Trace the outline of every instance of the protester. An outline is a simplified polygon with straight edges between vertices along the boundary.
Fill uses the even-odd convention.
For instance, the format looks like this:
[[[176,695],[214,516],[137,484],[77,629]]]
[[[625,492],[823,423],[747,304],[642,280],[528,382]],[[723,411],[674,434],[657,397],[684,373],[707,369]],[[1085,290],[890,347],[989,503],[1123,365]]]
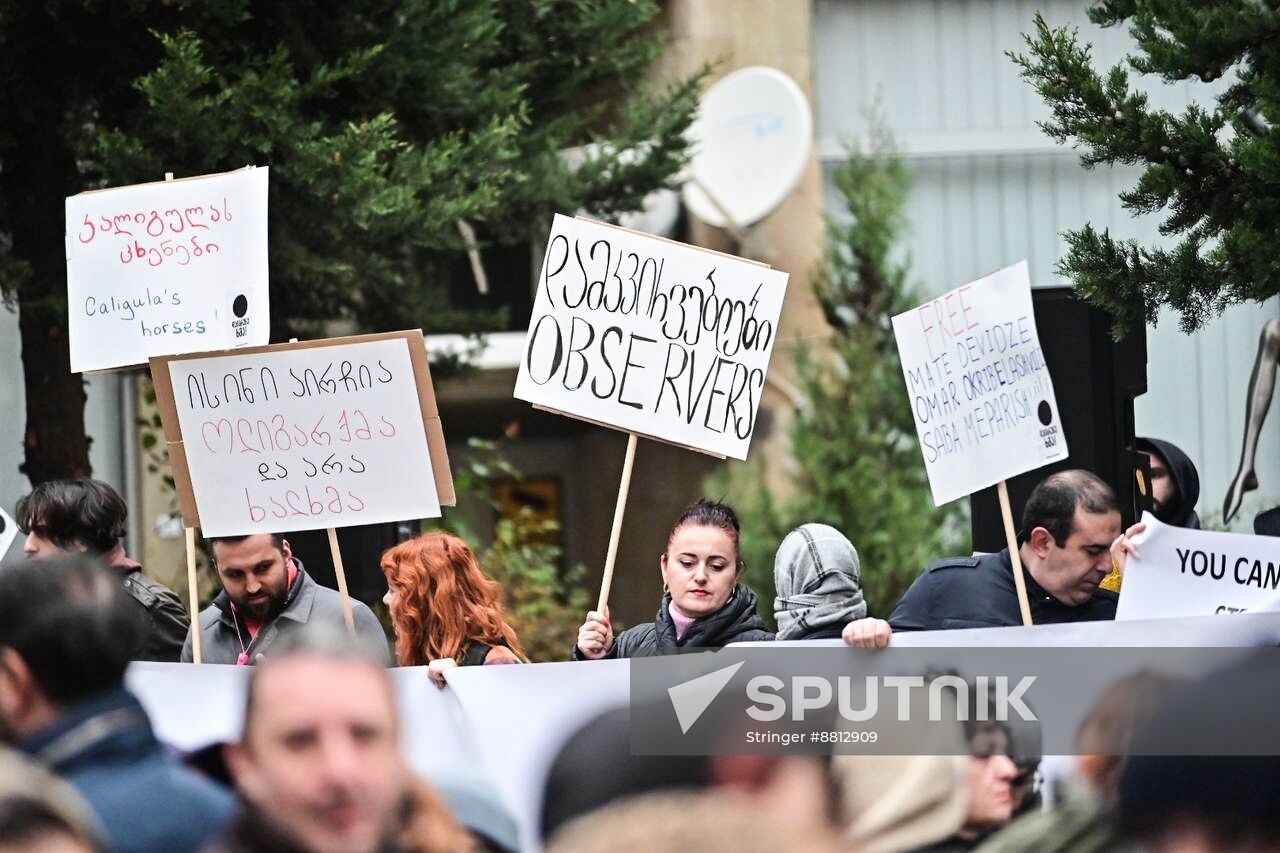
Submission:
[[[658,560],[665,590],[654,622],[633,626],[614,638],[607,606],[603,614],[592,610],[581,627],[572,655],[574,660],[629,657],[665,653],[680,648],[720,647],[734,642],[770,640],[774,637],[757,613],[757,594],[738,581],[745,566],[739,554],[740,526],[735,512],[725,504],[702,499],[686,508],[670,530],[666,548]]]
[[[351,638],[332,620],[288,633],[250,676],[241,741],[225,748],[226,759],[243,802],[242,811],[213,849],[230,853],[295,850],[311,853],[368,853],[398,849],[407,814],[413,814],[411,778],[400,754],[400,730],[395,697],[379,644]]]
[[[0,851],[6,853],[96,853],[102,849],[103,830],[88,804],[71,786],[4,746],[0,746]]]
[[[34,562],[13,564],[0,571],[0,738],[14,741],[20,750],[69,781],[89,803],[105,829],[109,850],[166,852],[194,850],[221,828],[232,808],[231,794],[179,764],[156,741],[146,711],[123,685],[124,674],[141,629],[131,603],[110,571],[84,555],[60,555]]]
[[[1189,457],[1176,445],[1160,439],[1139,436],[1135,442],[1136,449],[1148,457],[1151,478],[1150,490],[1154,505],[1153,514],[1157,519],[1166,524],[1183,528],[1200,529],[1201,523],[1195,509],[1199,497],[1200,487],[1197,469]]]
[[[340,593],[316,583],[292,554],[289,543],[279,534],[257,534],[246,536],[209,538],[209,547],[223,590],[199,617],[202,644],[202,663],[252,665],[273,652],[273,646],[310,623],[345,624]],[[390,665],[390,655],[382,626],[364,602],[351,601],[357,635],[373,647],[381,648],[384,662]],[[180,657],[185,663],[193,660],[193,639],[189,632]]]
[[[1098,588],[1102,579],[1134,549],[1129,537],[1144,529],[1137,524],[1121,536],[1118,502],[1112,489],[1092,473],[1076,469],[1051,474],[1032,491],[1024,509],[1019,548],[1032,620],[1035,624],[1114,619],[1117,595]],[[853,621],[842,634],[848,644],[860,647],[882,647],[888,644],[892,631],[928,630],[1017,625],[1022,622],[1008,548],[995,554],[947,559],[930,564],[916,579],[886,621],[870,618]]]
[[[515,632],[502,611],[500,586],[482,572],[472,549],[458,537],[434,531],[400,544],[383,553],[381,565],[389,586],[383,601],[388,606],[396,636],[396,657],[401,666],[429,665],[429,673],[438,686],[444,686],[443,672],[452,666],[520,663],[526,659]]]
[[[123,546],[128,510],[123,498],[109,484],[91,479],[68,479],[42,482],[18,502],[14,518],[25,535],[24,552],[30,558],[41,558],[64,553],[86,553],[96,557],[118,572],[138,617],[146,626],[130,656],[134,660],[178,661],[190,623],[189,615],[181,600],[173,591],[143,573],[141,565],[127,556]]]
[[[1119,781],[1124,769],[1133,736],[1149,719],[1160,701],[1181,683],[1178,679],[1150,672],[1139,672],[1115,683],[1103,695],[1082,725],[1076,740],[1076,776],[1064,780],[1052,809],[1024,815],[983,843],[980,853],[1015,853],[1027,850],[1046,851],[1050,853],[1101,853],[1124,848],[1126,843],[1117,826],[1114,812]]]
[[[862,594],[859,557],[852,543],[836,529],[824,524],[808,523],[798,527],[784,538],[775,557],[774,572],[777,595],[774,606],[778,640],[831,639],[840,637],[843,627],[851,621],[865,617],[867,610]]]
[[[923,848],[931,853],[945,853],[974,849],[986,836],[1010,822],[1014,809],[1013,782],[1019,771],[1010,755],[1012,745],[1008,729],[1004,724],[988,720],[980,721],[971,718],[965,725],[970,751],[965,785],[968,793],[968,804],[964,822],[953,836],[937,844]]]

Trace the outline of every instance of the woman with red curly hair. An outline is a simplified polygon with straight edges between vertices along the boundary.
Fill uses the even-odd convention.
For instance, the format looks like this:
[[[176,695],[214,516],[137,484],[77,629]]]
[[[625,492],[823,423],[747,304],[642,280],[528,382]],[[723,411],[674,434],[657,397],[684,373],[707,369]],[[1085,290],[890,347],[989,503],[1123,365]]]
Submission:
[[[380,564],[389,585],[383,600],[389,609],[396,637],[396,656],[401,666],[428,665],[433,682],[444,687],[443,671],[454,666],[520,663],[526,658],[514,630],[505,618],[500,601],[501,586],[483,573],[471,548],[457,536],[433,531],[395,546],[384,553]]]

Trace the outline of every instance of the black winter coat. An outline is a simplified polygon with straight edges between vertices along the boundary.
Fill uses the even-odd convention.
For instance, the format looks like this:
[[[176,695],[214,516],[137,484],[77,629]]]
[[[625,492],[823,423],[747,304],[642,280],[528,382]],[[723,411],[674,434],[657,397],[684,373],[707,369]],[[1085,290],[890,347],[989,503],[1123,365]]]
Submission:
[[[654,622],[636,625],[615,636],[614,644],[604,658],[609,659],[667,654],[683,648],[718,648],[735,642],[770,641],[775,638],[757,612],[757,596],[749,587],[739,583],[728,601],[721,609],[707,616],[695,619],[682,638],[678,639],[669,611],[671,599],[669,594],[664,594]],[[575,645],[572,656],[574,660],[586,660]]]

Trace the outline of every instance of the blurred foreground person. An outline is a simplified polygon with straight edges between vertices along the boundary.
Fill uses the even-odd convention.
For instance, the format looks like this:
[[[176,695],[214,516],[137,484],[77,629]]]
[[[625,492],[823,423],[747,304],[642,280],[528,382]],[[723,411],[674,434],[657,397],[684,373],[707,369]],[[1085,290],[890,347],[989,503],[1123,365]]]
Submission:
[[[181,765],[157,742],[144,709],[122,681],[141,626],[112,571],[81,555],[65,555],[7,566],[0,573],[0,739],[15,741],[18,748],[71,783],[90,805],[105,828],[108,849],[115,851],[187,851],[196,849],[221,828],[232,809],[231,794]]]
[[[304,851],[308,853],[378,853],[409,850],[458,849],[467,849],[464,838],[434,793],[420,788],[403,763],[395,695],[376,643],[355,642],[337,625],[313,625],[278,642],[274,654],[257,665],[249,681],[241,742],[226,747],[225,758],[244,803],[243,811],[212,850],[251,853],[270,851]]]
[[[190,622],[189,614],[176,593],[143,573],[141,565],[128,557],[123,546],[128,512],[126,503],[116,490],[106,483],[90,479],[44,481],[18,502],[14,518],[25,535],[24,552],[28,558],[37,559],[67,553],[84,553],[96,557],[117,572],[137,617],[145,626],[130,654],[132,660],[178,662]]]
[[[483,573],[471,548],[457,536],[433,531],[397,545],[383,553],[381,567],[389,586],[383,601],[388,606],[396,636],[396,656],[400,666],[428,666],[433,682],[444,687],[443,671],[454,666],[524,663],[525,656],[515,632],[506,619],[501,603],[501,586]]]
[[[1031,849],[1053,853],[1102,853],[1106,851],[1129,849],[1121,835],[1115,820],[1115,806],[1118,785],[1134,733],[1144,725],[1162,699],[1182,682],[1170,677],[1148,672],[1139,672],[1113,685],[1105,692],[1081,727],[1077,738],[1076,777],[1064,780],[1057,802],[1051,810],[1028,814],[993,836],[979,849],[985,853],[1012,853]]]
[[[844,625],[866,616],[867,608],[862,592],[859,557],[852,543],[837,529],[825,524],[808,523],[799,526],[784,538],[775,556],[774,572],[777,597],[774,604],[778,640],[827,639],[840,638]]]
[[[0,853],[99,853],[102,849],[102,828],[89,807],[70,785],[5,748],[0,746]]]
[[[828,831],[818,828],[798,832],[760,811],[752,800],[734,792],[717,790],[713,792],[686,791],[657,793],[620,801],[571,823],[553,838],[547,849],[548,853],[610,853],[632,851],[647,853],[777,853],[791,850],[819,853],[846,851]]]
[[[280,534],[256,534],[244,536],[211,537],[207,541],[223,591],[199,615],[203,663],[252,665],[269,656],[283,639],[313,624],[346,625],[340,592],[318,584],[292,553],[289,542]],[[352,598],[351,603],[356,635],[371,648],[380,647],[384,666],[391,661],[382,626],[367,605]],[[188,632],[182,652],[182,662],[194,660],[193,636]]]
[[[724,504],[703,499],[686,508],[672,527],[659,563],[664,592],[654,621],[633,626],[615,637],[608,613],[589,612],[572,653],[573,660],[631,657],[670,653],[682,648],[718,648],[734,642],[772,640],[774,636],[757,613],[757,594],[738,581],[745,566],[739,551],[740,525],[734,509]]]

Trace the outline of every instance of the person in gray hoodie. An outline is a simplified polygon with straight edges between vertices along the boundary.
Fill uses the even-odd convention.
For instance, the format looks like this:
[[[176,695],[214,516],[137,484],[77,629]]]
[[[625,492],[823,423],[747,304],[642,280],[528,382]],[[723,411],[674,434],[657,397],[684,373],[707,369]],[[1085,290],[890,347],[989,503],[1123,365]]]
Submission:
[[[832,526],[808,522],[798,527],[784,538],[776,554],[774,568],[777,595],[774,606],[778,640],[821,639],[838,639],[845,624],[866,616],[867,607],[862,594],[859,555],[850,540]]]

